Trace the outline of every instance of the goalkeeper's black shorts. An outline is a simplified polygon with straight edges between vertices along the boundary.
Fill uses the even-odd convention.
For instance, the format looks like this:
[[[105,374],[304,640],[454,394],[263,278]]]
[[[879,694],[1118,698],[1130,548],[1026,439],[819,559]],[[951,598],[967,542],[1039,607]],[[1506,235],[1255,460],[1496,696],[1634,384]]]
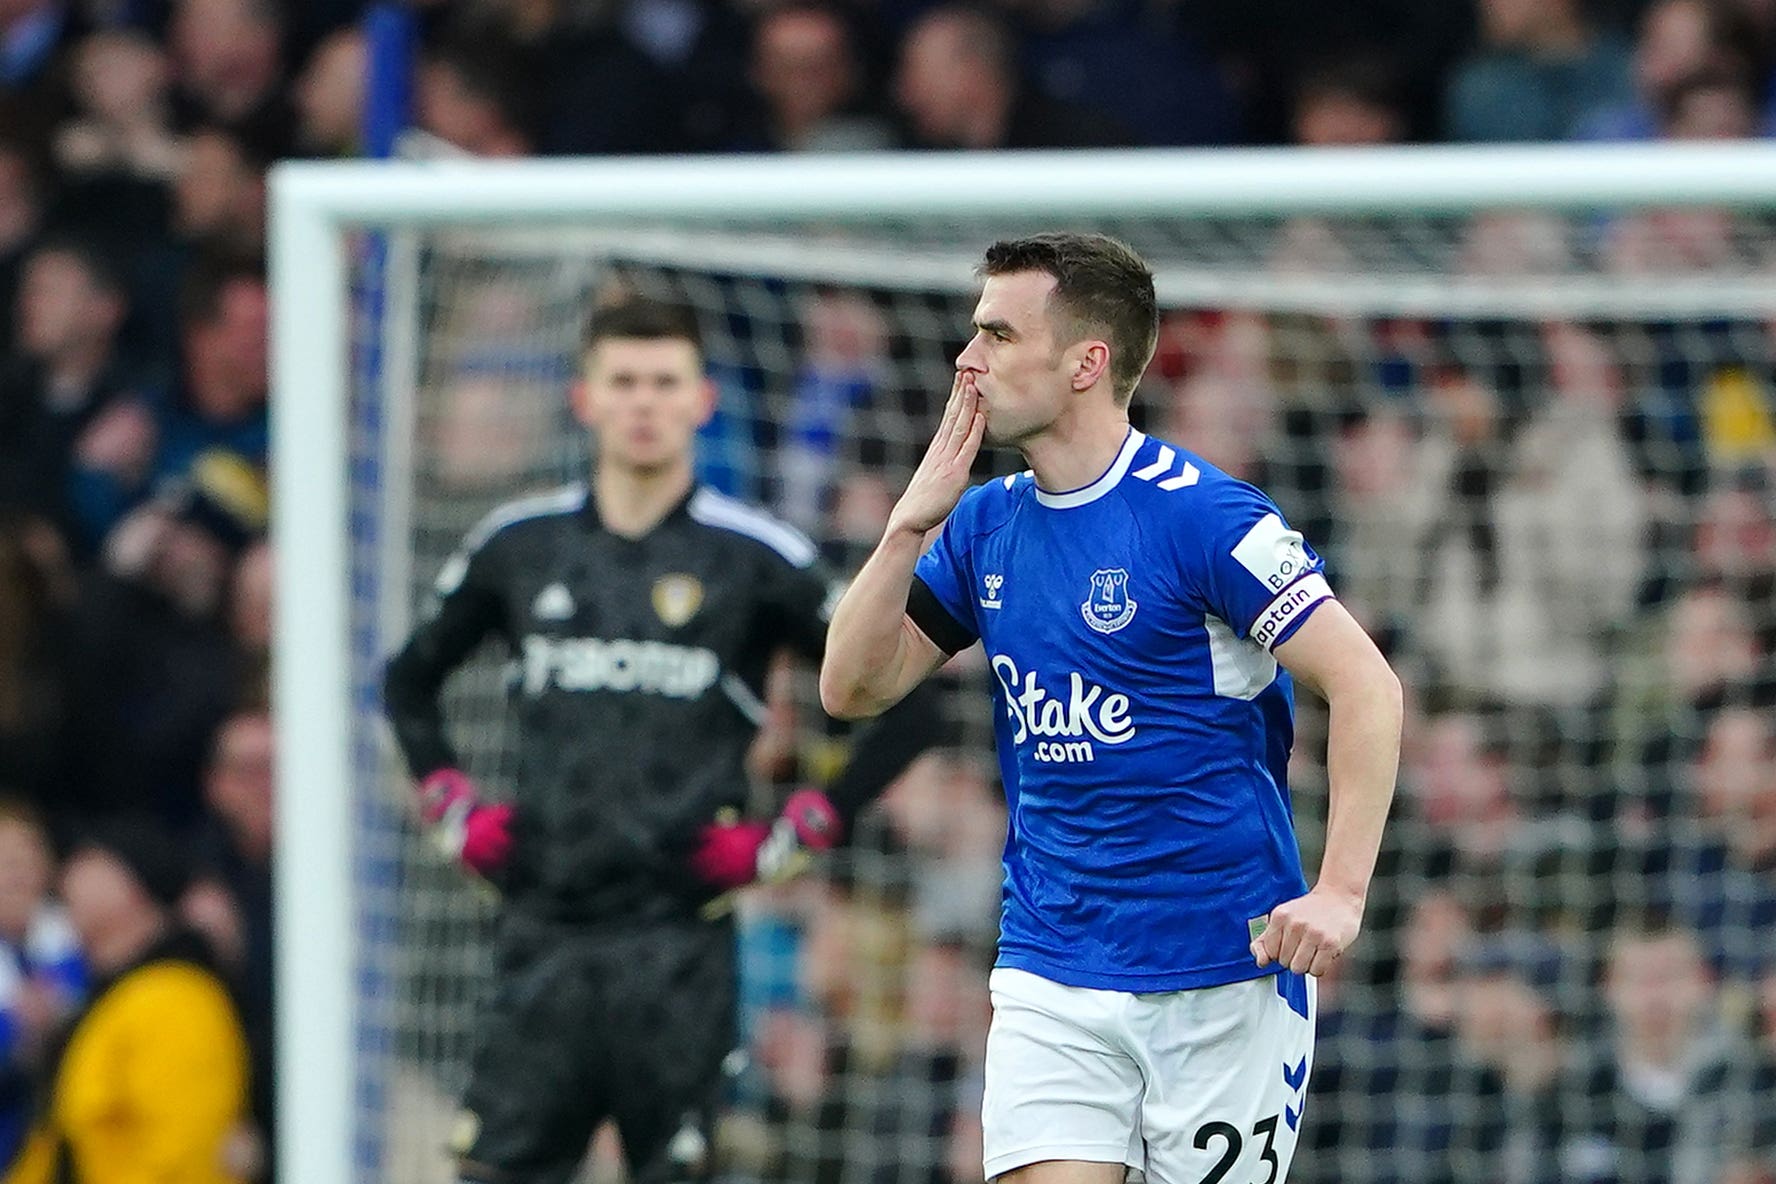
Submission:
[[[565,1184],[573,1178],[597,1125],[607,1117],[617,1123],[635,1184],[672,1184],[709,1178],[715,1111],[724,1088],[723,1064],[736,1045],[736,938],[731,924],[660,923],[635,931],[580,930],[511,914],[501,924],[493,998],[481,1017],[457,1144],[465,1180],[497,1184]]]

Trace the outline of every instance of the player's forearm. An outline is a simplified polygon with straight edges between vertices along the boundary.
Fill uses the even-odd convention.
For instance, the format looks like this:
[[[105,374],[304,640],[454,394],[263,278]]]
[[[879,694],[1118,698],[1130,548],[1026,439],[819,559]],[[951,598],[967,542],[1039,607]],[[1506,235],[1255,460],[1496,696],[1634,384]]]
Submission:
[[[1403,716],[1401,687],[1387,664],[1377,661],[1372,669],[1367,667],[1327,689],[1330,712],[1328,753],[1329,813],[1326,843],[1317,888],[1336,892],[1362,902],[1366,897],[1395,787]]]
[[[821,701],[826,711],[837,718],[852,719],[876,715],[898,700],[908,688],[904,672],[910,651],[904,628],[906,605],[923,540],[919,533],[891,526],[879,545],[852,582],[832,615],[820,678]]]
[[[413,777],[422,778],[439,768],[456,767],[458,759],[449,740],[439,696],[447,671],[426,660],[423,646],[415,639],[390,661],[385,671],[383,686],[384,705],[396,743]]]

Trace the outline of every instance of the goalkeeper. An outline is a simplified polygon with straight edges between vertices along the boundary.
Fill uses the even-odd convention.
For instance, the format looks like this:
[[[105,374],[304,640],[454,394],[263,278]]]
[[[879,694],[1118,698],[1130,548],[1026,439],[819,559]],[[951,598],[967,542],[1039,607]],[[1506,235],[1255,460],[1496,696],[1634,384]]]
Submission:
[[[915,708],[858,739],[849,768],[828,790],[800,789],[772,823],[739,817],[748,789],[742,761],[764,715],[762,689],[769,660],[785,646],[818,661],[835,590],[807,538],[764,513],[693,482],[692,441],[716,403],[694,323],[684,310],[637,297],[593,312],[571,406],[594,440],[593,482],[504,506],[484,521],[438,575],[436,608],[387,667],[385,697],[395,735],[418,785],[419,810],[454,858],[502,890],[494,995],[481,1018],[459,1136],[460,1180],[480,1184],[557,1184],[571,1179],[599,1122],[618,1124],[633,1180],[664,1183],[708,1178],[713,1114],[736,1033],[736,936],[718,897],[754,880],[783,878],[843,836],[852,815],[916,756],[923,730]],[[510,696],[519,734],[515,801],[485,801],[450,745],[438,697],[446,678],[491,634],[513,654]]]

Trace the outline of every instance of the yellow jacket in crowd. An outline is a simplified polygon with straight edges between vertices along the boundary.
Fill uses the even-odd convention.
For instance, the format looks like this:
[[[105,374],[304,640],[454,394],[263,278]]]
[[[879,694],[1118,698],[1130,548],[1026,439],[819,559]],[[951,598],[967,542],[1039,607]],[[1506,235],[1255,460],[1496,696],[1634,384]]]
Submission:
[[[4,1184],[238,1184],[242,1179],[228,1163],[237,1156],[248,1102],[248,1049],[236,1011],[223,982],[200,962],[186,957],[189,938],[174,937],[104,985],[73,1023],[53,1070],[46,1116],[42,1114]]]

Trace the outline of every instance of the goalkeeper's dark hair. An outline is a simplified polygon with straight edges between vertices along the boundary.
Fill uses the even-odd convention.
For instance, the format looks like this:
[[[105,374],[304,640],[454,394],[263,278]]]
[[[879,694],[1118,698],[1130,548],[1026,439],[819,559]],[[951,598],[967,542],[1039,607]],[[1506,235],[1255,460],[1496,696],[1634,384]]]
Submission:
[[[625,294],[614,299],[596,304],[586,319],[582,339],[582,349],[588,353],[602,342],[613,339],[682,340],[690,343],[701,357],[703,353],[701,334],[694,316],[686,306],[636,294]]]
[[[996,242],[989,246],[977,271],[985,277],[1040,271],[1054,277],[1056,285],[1048,303],[1058,338],[1068,345],[1089,336],[1102,336],[1110,347],[1111,380],[1117,405],[1127,406],[1156,348],[1158,312],[1152,272],[1132,248],[1106,235],[1054,232]]]

